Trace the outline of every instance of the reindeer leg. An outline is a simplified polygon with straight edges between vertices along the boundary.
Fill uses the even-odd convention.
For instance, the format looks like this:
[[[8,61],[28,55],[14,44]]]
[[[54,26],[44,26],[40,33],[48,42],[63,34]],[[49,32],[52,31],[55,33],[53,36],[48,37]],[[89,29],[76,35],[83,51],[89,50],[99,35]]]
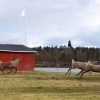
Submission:
[[[12,67],[10,67],[10,72],[7,73],[10,73],[12,72]]]
[[[11,71],[10,72],[16,73],[17,72],[17,68],[15,67],[11,67]],[[14,70],[13,71],[13,69],[14,69]]]
[[[77,74],[76,75],[76,76],[83,72],[83,70],[82,70]]]
[[[67,72],[64,74],[67,75],[71,69],[70,67]]]
[[[83,71],[81,74],[80,78],[82,79],[83,74],[87,73],[85,72],[90,72],[88,71]]]
[[[71,68],[70,71],[69,76],[71,73]]]
[[[90,71],[89,73],[91,77],[93,77]]]
[[[15,70],[15,74],[17,72],[17,68],[15,67],[14,66]]]
[[[6,68],[4,68],[0,70],[2,71],[1,72],[5,75],[4,70]]]

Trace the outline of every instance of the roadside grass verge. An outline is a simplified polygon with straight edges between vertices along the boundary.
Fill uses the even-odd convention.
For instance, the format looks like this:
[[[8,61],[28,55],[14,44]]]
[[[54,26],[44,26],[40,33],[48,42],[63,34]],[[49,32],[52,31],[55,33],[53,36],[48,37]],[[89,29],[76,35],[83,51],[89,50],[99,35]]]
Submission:
[[[82,78],[81,80],[79,76],[75,76],[76,74],[77,73],[73,73],[69,76],[70,75],[65,75],[65,73],[61,72],[52,72],[34,71],[20,71],[15,74],[0,75],[0,100],[91,100],[99,100],[100,98],[100,74],[98,73],[92,73],[93,77],[91,77],[88,73],[83,76],[83,80]]]

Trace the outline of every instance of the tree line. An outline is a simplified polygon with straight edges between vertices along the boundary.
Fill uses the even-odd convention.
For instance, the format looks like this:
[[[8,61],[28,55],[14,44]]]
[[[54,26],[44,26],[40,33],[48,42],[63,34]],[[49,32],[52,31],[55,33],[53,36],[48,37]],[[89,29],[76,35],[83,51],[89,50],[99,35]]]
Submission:
[[[62,46],[61,44],[61,46],[57,47],[59,46],[50,47],[48,46],[40,47],[42,46],[32,48],[32,49],[37,51],[37,53],[35,55],[35,63],[38,68],[38,66],[45,67],[58,67],[56,66],[61,67],[69,67],[71,64],[72,59],[76,60],[77,61],[85,62],[91,59],[92,60],[97,60],[99,63],[100,59],[100,48],[88,47],[90,48],[86,47],[74,47],[76,48],[70,47],[66,47],[66,45]]]

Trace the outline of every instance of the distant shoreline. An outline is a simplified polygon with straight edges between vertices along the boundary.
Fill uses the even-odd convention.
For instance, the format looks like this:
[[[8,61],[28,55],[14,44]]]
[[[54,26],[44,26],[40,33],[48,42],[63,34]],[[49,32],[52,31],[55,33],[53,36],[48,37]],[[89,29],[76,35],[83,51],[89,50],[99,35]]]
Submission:
[[[43,63],[41,64],[35,64],[35,67],[39,67],[43,68],[47,67],[48,68],[56,68],[58,67],[54,64],[50,64],[48,63],[49,64],[45,63],[46,64]],[[71,66],[62,65],[58,68],[70,68]]]

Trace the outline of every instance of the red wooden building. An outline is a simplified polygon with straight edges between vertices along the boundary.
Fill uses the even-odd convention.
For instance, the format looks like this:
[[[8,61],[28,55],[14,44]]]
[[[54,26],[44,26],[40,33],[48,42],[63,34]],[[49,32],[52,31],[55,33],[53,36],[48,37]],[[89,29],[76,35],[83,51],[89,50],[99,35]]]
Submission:
[[[30,48],[23,45],[9,44],[0,44],[0,60],[4,62],[10,61],[13,60],[14,57],[22,57],[22,59],[19,63],[17,67],[18,70],[34,70],[34,65],[35,61],[34,56],[36,52],[37,51],[35,51]]]

